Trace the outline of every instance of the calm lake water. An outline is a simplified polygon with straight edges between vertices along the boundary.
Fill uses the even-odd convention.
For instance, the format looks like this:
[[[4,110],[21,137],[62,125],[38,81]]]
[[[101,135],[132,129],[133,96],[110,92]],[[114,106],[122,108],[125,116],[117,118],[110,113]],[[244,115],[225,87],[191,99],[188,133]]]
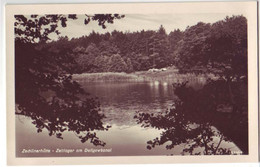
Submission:
[[[103,121],[105,125],[107,124],[113,126],[107,131],[97,131],[97,136],[106,143],[106,147],[96,146],[88,142],[82,144],[77,136],[72,132],[65,131],[63,134],[64,140],[59,139],[54,136],[49,136],[47,130],[45,130],[41,133],[37,133],[37,129],[33,126],[31,119],[23,116],[16,116],[16,140],[17,156],[84,156],[125,156],[148,155],[180,155],[184,146],[183,144],[175,147],[171,150],[167,150],[164,145],[155,147],[151,150],[146,149],[147,141],[159,137],[162,130],[159,130],[151,128],[144,128],[137,124],[135,119],[133,118],[137,111],[152,113],[163,111],[172,106],[175,96],[173,90],[172,84],[168,82],[148,81],[150,82],[95,82],[82,82],[80,83],[87,92],[99,99],[102,111],[106,117]],[[195,80],[189,83],[192,86],[196,89],[199,89],[206,80]],[[239,151],[239,150],[234,143],[222,142],[222,147],[230,148],[233,151]],[[28,151],[33,149],[45,149],[51,152],[49,153],[28,153]],[[93,149],[101,149],[99,148],[106,149],[105,151],[97,152]],[[82,153],[80,150],[76,152],[77,149],[83,149]],[[68,150],[72,150],[70,154]]]

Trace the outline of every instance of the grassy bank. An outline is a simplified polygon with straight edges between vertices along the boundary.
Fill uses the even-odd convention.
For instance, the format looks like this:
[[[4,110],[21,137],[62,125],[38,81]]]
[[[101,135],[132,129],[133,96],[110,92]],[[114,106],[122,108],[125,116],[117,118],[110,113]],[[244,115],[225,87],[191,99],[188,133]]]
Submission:
[[[188,80],[197,80],[204,81],[206,77],[203,75],[196,76],[195,74],[179,74],[177,70],[173,67],[169,67],[166,71],[159,71],[155,72],[147,71],[140,71],[131,73],[127,73],[121,72],[122,73],[114,72],[94,73],[74,74],[73,77],[76,81],[83,82],[110,82],[114,81],[118,82],[123,81],[136,81],[134,82],[143,81],[171,81],[178,82]]]

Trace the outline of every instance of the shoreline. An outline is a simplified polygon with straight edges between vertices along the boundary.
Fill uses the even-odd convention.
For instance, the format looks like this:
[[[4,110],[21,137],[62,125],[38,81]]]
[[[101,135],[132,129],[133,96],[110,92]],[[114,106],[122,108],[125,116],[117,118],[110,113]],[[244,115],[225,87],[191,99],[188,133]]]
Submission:
[[[180,74],[176,69],[170,68],[169,68],[165,71],[152,72],[150,71],[139,71],[130,73],[120,72],[109,72],[95,73],[91,73],[73,74],[73,79],[79,82],[122,82],[126,81],[133,82],[139,82],[152,81],[165,82],[169,81],[174,82],[179,82],[186,81],[191,79],[198,80],[202,82],[208,80],[206,79],[212,77],[210,76],[205,74],[201,74],[197,75],[192,73],[186,74]]]

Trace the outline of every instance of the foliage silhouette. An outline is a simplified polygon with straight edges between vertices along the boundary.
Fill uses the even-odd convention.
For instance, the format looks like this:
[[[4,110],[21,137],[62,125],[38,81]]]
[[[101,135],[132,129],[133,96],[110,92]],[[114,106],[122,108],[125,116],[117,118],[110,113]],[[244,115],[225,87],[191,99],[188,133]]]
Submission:
[[[196,90],[186,86],[187,82],[179,84],[174,84],[175,93],[177,97],[171,109],[164,112],[156,113],[158,114],[142,113],[138,112],[135,116],[137,123],[142,125],[144,127],[152,127],[158,129],[163,129],[160,138],[156,138],[147,142],[147,149],[151,149],[158,145],[166,144],[166,149],[173,149],[176,145],[185,144],[182,154],[188,153],[192,155],[198,155],[203,154],[207,155],[226,154],[231,154],[231,150],[227,148],[222,147],[221,144],[224,141],[234,141],[243,152],[243,154],[248,154],[248,143],[247,100],[247,85],[245,81],[235,82],[230,86],[235,90],[236,103],[239,107],[239,112],[234,113],[232,109],[234,107],[227,92],[230,85],[224,80],[209,80],[207,84],[202,89]]]
[[[52,33],[56,33],[58,36],[60,33],[58,29],[57,29],[59,25],[66,28],[68,19],[74,20],[78,18],[76,14],[70,14],[66,15],[60,14],[52,14],[50,15],[32,15],[28,16],[20,15],[15,15],[15,24],[14,22],[15,30],[16,40],[20,40],[20,41],[32,43],[39,42],[45,42],[49,40],[49,39],[48,35]],[[124,15],[114,14],[103,14],[87,15],[86,13],[86,17],[83,24],[87,25],[90,21],[97,21],[99,26],[100,26],[105,29],[107,23],[111,24],[113,23],[115,19],[119,19],[124,18]]]
[[[53,42],[47,43],[49,34],[54,32],[59,35],[58,26],[66,27],[66,23],[68,19],[77,19],[77,15],[72,14],[68,15],[45,15],[41,16],[37,15],[26,16],[20,15],[15,15],[16,22],[15,23],[15,101],[17,106],[16,110],[16,114],[24,115],[30,117],[39,134],[44,129],[48,130],[50,136],[55,135],[58,139],[63,139],[62,134],[65,130],[75,132],[83,144],[86,140],[95,145],[105,146],[105,142],[100,140],[96,135],[95,130],[108,130],[111,126],[104,126],[102,120],[105,116],[100,113],[100,107],[99,102],[83,90],[78,83],[72,80],[72,75],[77,64],[68,45],[68,39],[65,37],[60,38],[58,43]],[[107,14],[103,15],[86,15],[87,19],[85,22],[86,25],[90,20],[98,21],[98,24],[104,28],[106,23],[113,23],[113,19],[119,19],[124,17],[123,15],[113,14]]]

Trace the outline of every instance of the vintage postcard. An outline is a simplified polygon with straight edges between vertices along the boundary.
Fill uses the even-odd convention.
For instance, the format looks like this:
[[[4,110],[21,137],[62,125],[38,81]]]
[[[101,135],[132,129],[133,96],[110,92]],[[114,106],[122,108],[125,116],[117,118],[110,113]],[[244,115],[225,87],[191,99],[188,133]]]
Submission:
[[[6,5],[7,87],[7,111],[8,165],[106,164],[129,163],[189,163],[258,162],[258,129],[257,44],[257,1],[245,2],[143,3],[91,4]]]

